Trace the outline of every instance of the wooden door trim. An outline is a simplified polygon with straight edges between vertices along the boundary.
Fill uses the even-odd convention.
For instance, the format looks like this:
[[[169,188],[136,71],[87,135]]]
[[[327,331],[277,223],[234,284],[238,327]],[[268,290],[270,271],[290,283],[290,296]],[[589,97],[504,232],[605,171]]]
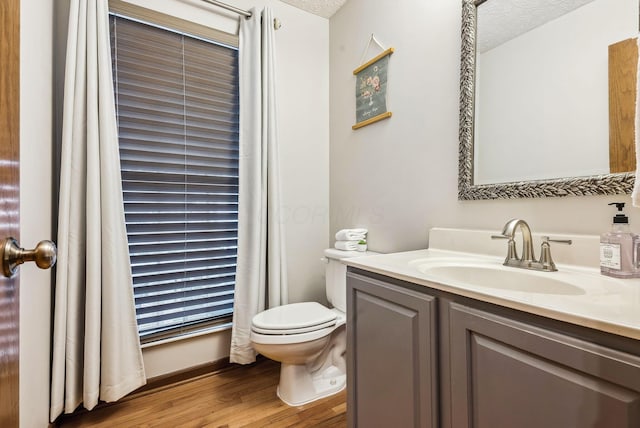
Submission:
[[[0,4],[0,63],[2,67],[0,74],[0,239],[10,235],[19,239],[19,168],[20,98],[20,43],[19,38],[20,4],[19,0],[3,0]],[[0,339],[0,408],[0,426],[19,426],[19,290],[17,278],[10,279],[0,276]]]

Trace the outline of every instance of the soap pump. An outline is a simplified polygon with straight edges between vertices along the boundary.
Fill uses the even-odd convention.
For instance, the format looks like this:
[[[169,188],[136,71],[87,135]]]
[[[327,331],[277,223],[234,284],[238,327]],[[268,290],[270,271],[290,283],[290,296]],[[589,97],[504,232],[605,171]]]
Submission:
[[[623,211],[625,203],[621,202],[608,203],[617,207],[618,213],[613,217],[612,226],[610,231],[601,235],[600,246],[600,266],[602,274],[619,278],[631,278],[635,276],[636,270],[636,262],[635,245],[639,236],[631,232],[628,218]]]

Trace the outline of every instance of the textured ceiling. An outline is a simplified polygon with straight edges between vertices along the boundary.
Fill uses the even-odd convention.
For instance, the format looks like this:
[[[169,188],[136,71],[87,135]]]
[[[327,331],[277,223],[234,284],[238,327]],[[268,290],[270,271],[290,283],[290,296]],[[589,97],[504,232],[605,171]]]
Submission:
[[[283,2],[291,5],[311,13],[325,18],[329,18],[342,7],[347,0],[280,0]]]
[[[479,5],[477,17],[478,23],[477,46],[478,52],[484,52],[571,11],[593,1],[594,0],[489,0]]]

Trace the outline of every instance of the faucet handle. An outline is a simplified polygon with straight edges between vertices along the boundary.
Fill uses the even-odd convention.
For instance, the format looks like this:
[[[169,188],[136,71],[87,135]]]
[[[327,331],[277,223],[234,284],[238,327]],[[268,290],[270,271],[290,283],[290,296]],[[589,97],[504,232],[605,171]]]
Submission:
[[[565,244],[570,245],[572,244],[572,240],[568,239],[550,239],[550,237],[548,236],[542,236],[541,238],[543,242],[542,241],[543,244],[551,242]]]
[[[570,245],[572,244],[572,240],[555,239],[551,239],[547,236],[542,236],[541,253],[539,263],[542,265],[542,269],[546,271],[557,271],[556,266],[552,259],[550,250],[550,246],[549,242],[560,243]]]
[[[512,238],[506,235],[493,235],[492,234],[491,239],[510,239]]]

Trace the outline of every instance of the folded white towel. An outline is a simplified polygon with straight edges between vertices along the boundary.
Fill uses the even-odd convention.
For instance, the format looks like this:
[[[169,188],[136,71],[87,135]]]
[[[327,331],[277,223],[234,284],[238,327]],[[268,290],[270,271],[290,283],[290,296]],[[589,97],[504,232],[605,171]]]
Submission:
[[[340,240],[335,243],[334,247],[339,250],[348,251],[356,251],[358,247],[357,241],[341,240]]]
[[[358,240],[365,239],[367,234],[368,230],[363,228],[357,228],[355,229],[343,229],[337,232],[335,236],[335,240],[341,241]]]
[[[636,207],[640,207],[640,130],[640,62],[639,60],[636,72],[636,94],[635,117],[635,138],[636,160],[636,177],[634,187],[632,193],[632,204]],[[637,38],[638,48],[640,52],[640,37]]]

